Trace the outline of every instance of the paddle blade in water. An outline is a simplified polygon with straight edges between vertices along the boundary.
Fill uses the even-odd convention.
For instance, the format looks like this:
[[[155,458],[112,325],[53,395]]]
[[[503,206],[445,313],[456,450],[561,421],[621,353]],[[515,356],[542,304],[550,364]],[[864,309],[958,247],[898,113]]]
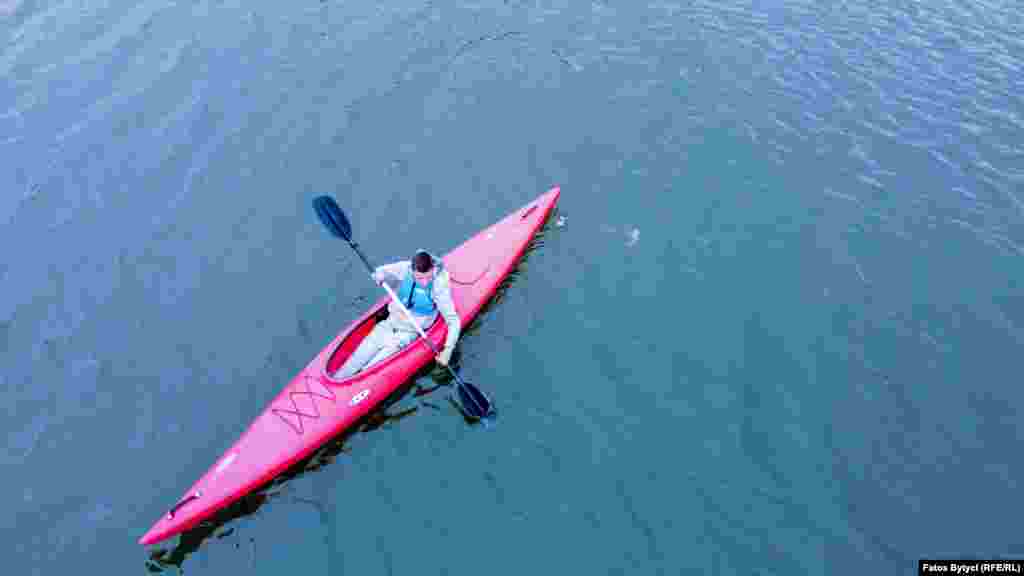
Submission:
[[[313,201],[313,205],[317,215],[320,220],[330,231],[334,235],[351,242],[351,227],[348,219],[332,197],[324,195],[316,197]]]
[[[464,382],[457,387],[457,393],[461,404],[464,410],[469,416],[479,419],[484,419],[494,415],[494,409],[490,402],[482,392],[475,386],[467,382]]]

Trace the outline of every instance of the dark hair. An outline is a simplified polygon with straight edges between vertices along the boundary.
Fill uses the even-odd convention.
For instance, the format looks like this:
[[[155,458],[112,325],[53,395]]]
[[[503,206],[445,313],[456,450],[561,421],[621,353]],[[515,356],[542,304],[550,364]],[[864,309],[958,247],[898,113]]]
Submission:
[[[433,262],[431,257],[427,252],[420,250],[415,253],[412,259],[412,266],[415,271],[419,273],[424,273],[430,270],[433,266]]]

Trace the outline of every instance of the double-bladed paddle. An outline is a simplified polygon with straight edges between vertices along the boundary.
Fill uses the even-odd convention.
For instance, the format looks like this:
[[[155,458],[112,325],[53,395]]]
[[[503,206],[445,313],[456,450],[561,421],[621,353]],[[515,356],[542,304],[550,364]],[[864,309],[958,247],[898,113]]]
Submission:
[[[360,249],[358,244],[352,241],[352,227],[347,217],[332,197],[324,195],[316,197],[313,201],[314,208],[319,219],[331,234],[346,241],[355,252],[366,267],[372,278],[375,269]],[[485,423],[495,416],[495,411],[490,401],[476,386],[463,380],[449,365],[445,366],[458,385],[457,392],[464,413]],[[435,357],[440,353],[414,319],[409,311],[398,298],[392,288],[385,282],[379,283],[388,293],[393,301],[405,315],[407,319],[416,329],[422,340],[429,346]]]

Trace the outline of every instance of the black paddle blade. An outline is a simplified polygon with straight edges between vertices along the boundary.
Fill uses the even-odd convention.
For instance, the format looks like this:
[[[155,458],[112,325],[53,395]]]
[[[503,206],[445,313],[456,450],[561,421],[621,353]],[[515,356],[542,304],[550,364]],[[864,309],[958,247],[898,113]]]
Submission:
[[[475,386],[467,382],[461,382],[457,389],[457,393],[461,404],[466,414],[473,418],[484,420],[493,417],[495,413],[492,404],[480,390]]]
[[[351,226],[347,218],[334,199],[329,196],[324,195],[316,197],[313,201],[313,206],[318,217],[325,227],[327,227],[333,235],[341,238],[347,241],[351,241]]]

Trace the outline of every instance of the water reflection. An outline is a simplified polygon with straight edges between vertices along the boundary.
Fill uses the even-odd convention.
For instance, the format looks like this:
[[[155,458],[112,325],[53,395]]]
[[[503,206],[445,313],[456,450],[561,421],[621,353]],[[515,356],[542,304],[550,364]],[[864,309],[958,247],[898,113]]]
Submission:
[[[196,551],[211,537],[218,540],[228,537],[235,531],[235,527],[228,527],[237,520],[253,515],[270,500],[279,497],[291,480],[316,471],[332,462],[339,454],[351,452],[346,443],[358,434],[374,431],[413,415],[420,409],[419,405],[395,410],[394,405],[408,393],[416,380],[411,380],[396,391],[377,408],[346,431],[330,441],[304,460],[298,463],[262,487],[248,494],[217,513],[211,518],[179,536],[178,543],[172,547],[157,547],[150,552],[146,562],[147,572],[160,573],[173,569],[183,574],[182,565],[188,557]],[[294,500],[310,503],[307,499],[294,498]],[[318,511],[324,512],[318,505]]]
[[[494,295],[485,303],[471,323],[462,330],[460,338],[473,334],[480,328],[488,315],[503,299],[509,288],[526,276],[528,269],[528,262],[533,253],[545,245],[545,238],[551,231],[553,222],[561,212],[557,204],[548,214],[544,222],[538,229],[514,267],[498,286]],[[459,354],[457,347],[455,355]]]
[[[461,331],[460,340],[476,333],[485,322],[488,315],[503,299],[508,289],[526,275],[528,261],[531,255],[545,244],[545,237],[552,227],[552,223],[558,218],[559,210],[557,205],[549,213],[527,246],[514,267],[502,281],[491,298],[484,304],[471,323]],[[481,421],[473,418],[462,409],[462,403],[455,399],[454,378],[446,371],[434,364],[430,364],[423,370],[428,373],[436,384],[426,388],[420,388],[413,394],[417,397],[431,393],[442,387],[448,387],[447,401],[463,418],[467,425],[482,425]],[[462,360],[461,345],[454,350],[450,361],[452,368],[458,371]],[[482,386],[461,374],[466,381],[477,386],[487,395],[486,385]],[[437,405],[423,403],[431,408],[440,409]]]
[[[206,542],[211,539],[220,540],[232,535],[237,527],[231,525],[237,520],[253,515],[270,500],[280,497],[284,493],[289,482],[331,464],[339,454],[351,453],[348,442],[357,435],[376,431],[413,415],[423,407],[438,411],[444,410],[437,401],[429,399],[441,388],[453,390],[450,374],[431,363],[419,371],[376,408],[353,426],[330,441],[304,460],[298,463],[262,487],[248,494],[192,529],[181,534],[173,547],[158,547],[149,552],[145,567],[149,573],[162,573],[172,570],[183,575],[183,563]],[[454,413],[461,414],[467,426],[479,423],[461,411],[461,406],[448,394],[446,398]],[[395,406],[407,396],[418,400],[417,405],[401,408]],[[312,504],[324,516],[325,512],[320,504],[303,498],[293,497],[292,500]],[[452,357],[452,367],[456,369],[461,356],[457,348]]]

